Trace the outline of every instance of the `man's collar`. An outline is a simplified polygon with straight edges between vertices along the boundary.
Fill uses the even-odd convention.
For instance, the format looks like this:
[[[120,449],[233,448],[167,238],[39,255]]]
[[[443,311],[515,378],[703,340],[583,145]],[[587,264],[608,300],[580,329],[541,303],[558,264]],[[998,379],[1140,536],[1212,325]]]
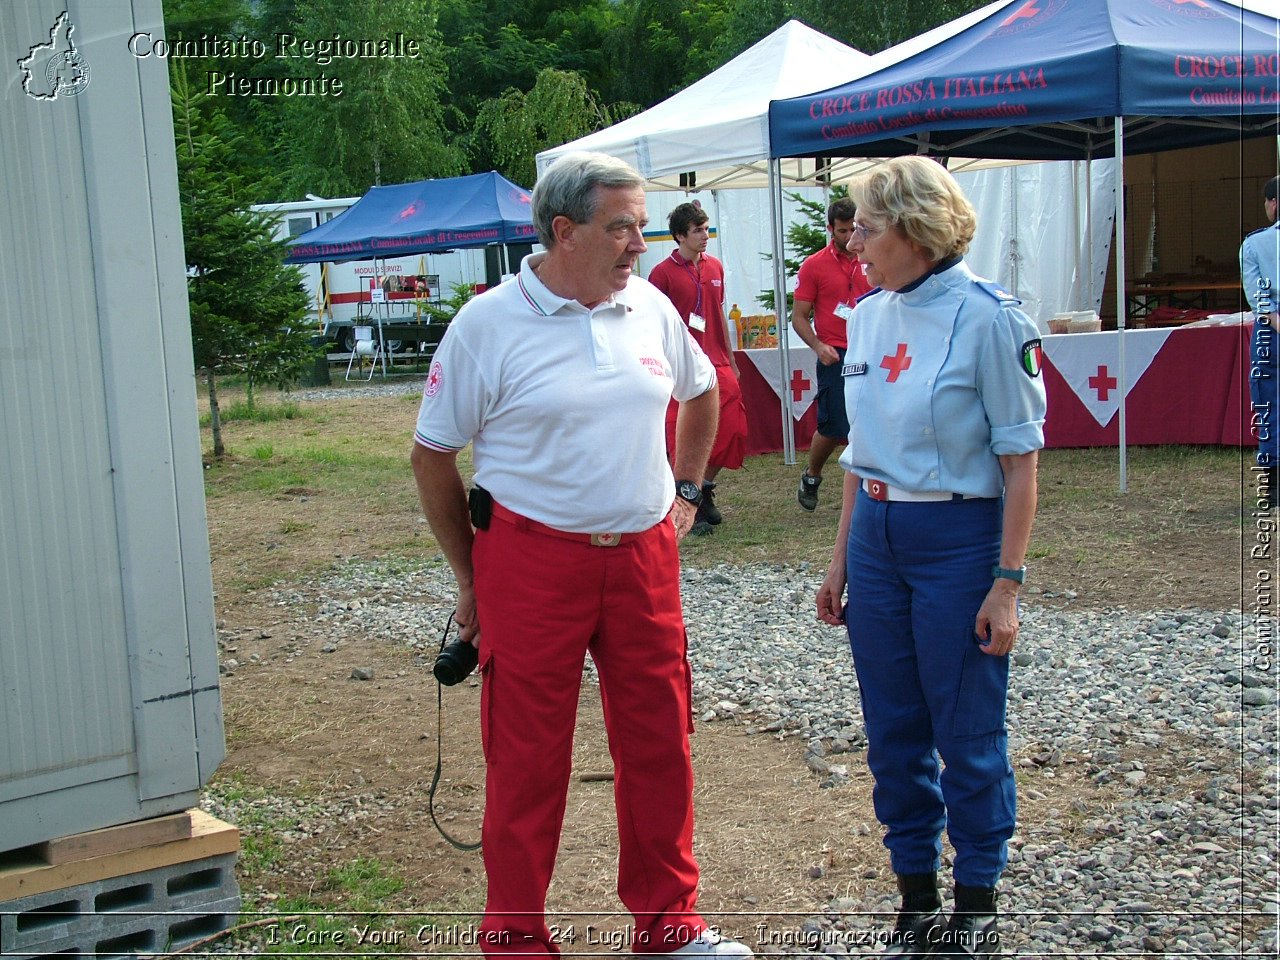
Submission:
[[[535,312],[545,316],[552,316],[567,305],[573,305],[577,310],[590,309],[575,299],[564,297],[550,290],[542,281],[536,271],[549,255],[545,252],[527,255],[522,261],[517,281],[523,296]],[[628,305],[627,290],[612,294],[595,307],[607,304]]]
[[[833,256],[839,257],[843,256],[845,259],[856,260],[855,255],[851,254],[848,250],[837,245],[834,237],[829,239],[827,247],[832,253]]]

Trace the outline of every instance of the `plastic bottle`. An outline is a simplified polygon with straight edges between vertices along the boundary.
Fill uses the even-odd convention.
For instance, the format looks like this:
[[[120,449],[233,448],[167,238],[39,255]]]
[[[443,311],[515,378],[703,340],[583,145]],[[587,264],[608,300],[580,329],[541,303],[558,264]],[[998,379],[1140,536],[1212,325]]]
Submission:
[[[734,349],[744,349],[742,329],[740,327],[740,322],[742,314],[736,302],[732,307],[728,315],[730,331]]]

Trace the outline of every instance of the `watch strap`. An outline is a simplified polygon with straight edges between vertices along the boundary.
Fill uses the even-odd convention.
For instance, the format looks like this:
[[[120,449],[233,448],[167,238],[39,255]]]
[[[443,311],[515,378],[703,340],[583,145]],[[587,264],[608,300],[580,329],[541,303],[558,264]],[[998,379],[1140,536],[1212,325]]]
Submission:
[[[995,579],[1009,579],[1020,584],[1025,583],[1026,569],[1025,565],[1018,568],[1004,568],[996,564],[992,569],[992,577]]]
[[[700,506],[703,499],[702,486],[694,481],[690,480],[681,480],[677,479],[676,484],[676,496],[695,506]]]

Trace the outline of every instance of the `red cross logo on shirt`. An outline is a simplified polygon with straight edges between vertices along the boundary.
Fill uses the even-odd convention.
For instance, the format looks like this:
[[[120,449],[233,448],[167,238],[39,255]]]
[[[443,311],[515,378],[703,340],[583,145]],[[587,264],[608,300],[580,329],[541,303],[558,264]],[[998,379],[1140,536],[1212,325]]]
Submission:
[[[1109,391],[1116,388],[1118,384],[1116,378],[1109,376],[1107,366],[1100,364],[1096,375],[1088,379],[1088,385],[1097,391],[1099,401],[1104,402],[1109,399]]]
[[[790,386],[793,394],[793,401],[799,402],[805,392],[811,389],[812,385],[811,381],[803,375],[802,370],[793,370],[793,375],[790,382]]]
[[[910,367],[912,358],[906,355],[908,344],[899,342],[895,356],[885,355],[882,359],[880,367],[890,371],[886,379],[888,383],[895,383],[902,372]]]

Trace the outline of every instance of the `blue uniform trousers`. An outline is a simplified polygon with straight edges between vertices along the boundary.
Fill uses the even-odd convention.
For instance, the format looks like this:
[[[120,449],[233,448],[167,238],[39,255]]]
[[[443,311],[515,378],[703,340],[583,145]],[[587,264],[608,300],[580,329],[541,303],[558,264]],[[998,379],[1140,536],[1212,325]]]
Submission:
[[[887,829],[885,840],[895,874],[925,873],[938,869],[944,825],[955,851],[954,881],[975,887],[994,887],[1007,861],[1006,844],[1014,829],[1016,810],[1014,775],[1008,759],[1005,718],[1009,658],[988,656],[979,649],[972,625],[992,582],[991,569],[998,561],[1003,506],[998,498],[919,503],[874,501],[860,489],[848,539],[848,600],[846,618],[868,739],[868,763],[875,780],[873,800],[877,818]]]
[[[1266,317],[1255,320],[1251,340],[1251,365],[1249,381],[1253,429],[1258,441],[1257,464],[1263,468],[1280,466],[1280,333],[1272,322],[1263,322]]]

